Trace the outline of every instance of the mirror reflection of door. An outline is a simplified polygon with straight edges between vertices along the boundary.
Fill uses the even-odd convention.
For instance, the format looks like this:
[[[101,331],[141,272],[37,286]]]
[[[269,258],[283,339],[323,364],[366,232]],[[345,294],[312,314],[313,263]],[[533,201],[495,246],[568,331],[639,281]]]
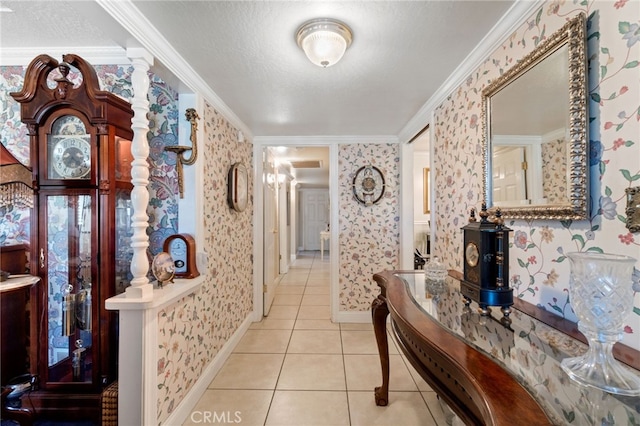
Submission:
[[[526,186],[525,149],[522,147],[503,146],[505,147],[494,147],[492,176],[493,182],[493,203],[497,206],[524,204],[528,204]]]
[[[541,61],[491,96],[490,105],[491,114],[490,121],[492,152],[492,205],[502,206],[569,204],[566,147],[570,141],[565,135],[568,125],[569,98],[567,84],[569,80],[567,65],[569,61],[567,46],[563,46],[547,56]],[[524,171],[518,166],[525,160],[530,167]],[[547,190],[543,192],[543,181]],[[554,141],[553,147],[548,142]]]

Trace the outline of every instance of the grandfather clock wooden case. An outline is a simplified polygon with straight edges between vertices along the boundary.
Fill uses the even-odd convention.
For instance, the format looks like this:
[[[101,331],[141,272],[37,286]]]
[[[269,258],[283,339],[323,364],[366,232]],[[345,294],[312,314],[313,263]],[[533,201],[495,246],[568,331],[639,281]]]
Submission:
[[[132,110],[129,102],[111,93],[100,90],[96,73],[92,66],[76,55],[67,54],[60,63],[48,55],[37,56],[27,68],[23,90],[11,94],[21,106],[21,118],[28,128],[36,200],[31,219],[31,273],[43,279],[32,295],[30,370],[36,376],[36,389],[28,396],[38,416],[46,418],[100,420],[100,396],[104,388],[117,378],[117,313],[105,310],[105,300],[123,291],[130,281],[129,268],[132,252],[130,248],[131,223],[131,168]]]

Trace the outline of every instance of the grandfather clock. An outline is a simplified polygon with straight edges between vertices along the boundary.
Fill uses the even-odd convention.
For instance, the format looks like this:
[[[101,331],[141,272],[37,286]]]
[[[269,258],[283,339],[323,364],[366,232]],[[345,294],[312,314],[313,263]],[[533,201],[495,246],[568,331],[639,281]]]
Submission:
[[[100,395],[104,387],[117,378],[117,313],[105,310],[105,300],[124,290],[129,281],[131,221],[131,167],[132,111],[129,102],[111,93],[100,90],[97,76],[92,66],[77,55],[67,54],[60,63],[48,55],[37,56],[27,68],[23,90],[11,94],[21,106],[21,118],[28,128],[36,200],[31,219],[31,271],[43,280],[33,300],[30,358],[30,368],[37,390],[29,397],[37,412],[49,418],[81,418],[100,419]],[[69,79],[77,73],[82,80],[75,84]]]

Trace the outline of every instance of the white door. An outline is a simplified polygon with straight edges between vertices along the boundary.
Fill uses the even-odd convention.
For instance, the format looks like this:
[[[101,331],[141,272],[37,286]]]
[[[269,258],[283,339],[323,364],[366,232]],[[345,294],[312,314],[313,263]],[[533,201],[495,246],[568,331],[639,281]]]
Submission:
[[[275,290],[279,281],[278,217],[277,210],[277,183],[273,160],[267,149],[266,159],[263,170],[264,176],[264,207],[263,211],[264,223],[264,233],[263,262],[264,266],[263,289],[264,294],[263,309],[263,316],[268,315],[275,294]]]
[[[492,167],[493,173],[493,204],[497,206],[527,204],[525,171],[523,165],[525,161],[525,152],[524,147],[498,147],[494,150]]]
[[[279,245],[280,249],[279,262],[279,271],[281,275],[287,273],[289,268],[290,250],[289,244],[290,238],[290,199],[289,180],[285,178],[285,181],[279,185],[278,189],[279,209]]]
[[[301,191],[302,215],[301,224],[303,239],[303,250],[320,250],[320,232],[328,229],[329,221],[329,191],[324,189],[309,189]]]

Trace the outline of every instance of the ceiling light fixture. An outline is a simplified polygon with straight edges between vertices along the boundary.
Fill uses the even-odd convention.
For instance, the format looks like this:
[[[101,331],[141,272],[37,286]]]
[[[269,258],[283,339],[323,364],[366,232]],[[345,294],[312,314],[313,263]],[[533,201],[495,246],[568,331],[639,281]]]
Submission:
[[[319,18],[305,22],[298,30],[296,34],[296,40],[299,47],[303,50],[310,61],[315,64],[325,68],[333,65],[339,61],[342,57],[352,41],[352,33],[350,28],[345,24],[332,18]]]

